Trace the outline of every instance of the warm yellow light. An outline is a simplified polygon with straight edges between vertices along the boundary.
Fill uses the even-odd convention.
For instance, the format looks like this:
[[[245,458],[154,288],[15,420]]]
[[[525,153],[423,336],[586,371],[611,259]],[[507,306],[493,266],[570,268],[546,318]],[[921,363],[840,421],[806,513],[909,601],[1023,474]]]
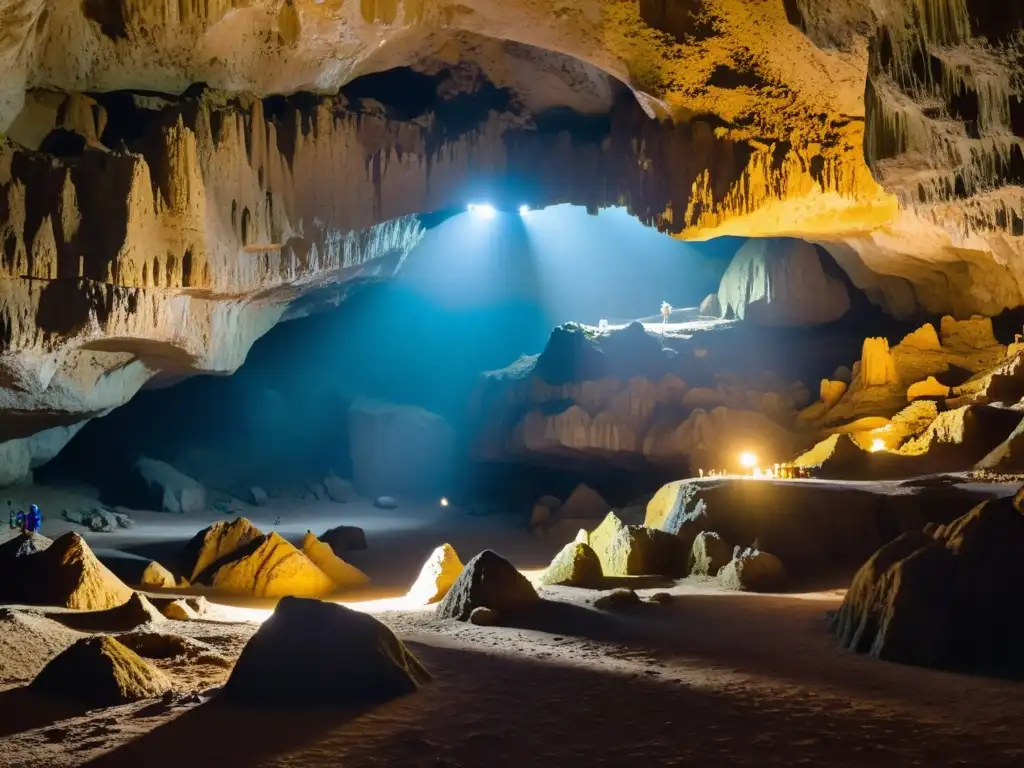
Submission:
[[[445,507],[449,506],[449,501],[446,497],[442,497],[440,500],[440,506]]]
[[[757,456],[751,452],[742,452],[739,457],[739,462],[744,468],[751,469],[757,466]]]
[[[886,445],[883,439],[874,439],[870,447],[870,451],[873,452],[883,451],[886,450]]]

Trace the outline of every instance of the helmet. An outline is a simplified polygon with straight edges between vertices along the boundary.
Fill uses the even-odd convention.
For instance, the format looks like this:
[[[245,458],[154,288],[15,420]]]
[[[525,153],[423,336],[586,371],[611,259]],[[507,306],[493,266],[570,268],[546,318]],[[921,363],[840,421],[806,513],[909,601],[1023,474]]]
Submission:
[[[32,504],[29,509],[30,513],[39,513],[39,509],[37,505],[36,504]]]

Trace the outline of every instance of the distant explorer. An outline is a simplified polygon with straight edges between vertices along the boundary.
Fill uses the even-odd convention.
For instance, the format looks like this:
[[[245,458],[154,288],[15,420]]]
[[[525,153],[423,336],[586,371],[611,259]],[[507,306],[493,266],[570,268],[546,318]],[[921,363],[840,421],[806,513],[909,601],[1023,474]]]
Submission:
[[[671,305],[667,302],[662,301],[660,312],[663,320],[663,325],[666,325],[671,314],[673,310]]]
[[[42,521],[42,513],[37,505],[32,504],[27,515],[25,517],[23,528],[23,532],[30,533],[38,533],[41,527]]]

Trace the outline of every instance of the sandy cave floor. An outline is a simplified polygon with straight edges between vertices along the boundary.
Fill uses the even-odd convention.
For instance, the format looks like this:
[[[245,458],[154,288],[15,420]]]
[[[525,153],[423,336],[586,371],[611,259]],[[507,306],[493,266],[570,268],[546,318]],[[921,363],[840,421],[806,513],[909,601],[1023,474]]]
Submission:
[[[549,602],[528,626],[489,628],[435,620],[429,609],[390,610],[429,550],[447,537],[466,560],[485,545],[501,551],[527,572],[544,565],[556,547],[536,540],[506,518],[473,518],[451,510],[415,506],[386,513],[361,503],[345,505],[311,502],[248,511],[255,523],[269,529],[279,514],[287,537],[338,524],[364,524],[371,548],[349,558],[376,579],[377,591],[344,599],[374,599],[362,604],[399,633],[434,675],[435,681],[415,695],[364,711],[289,712],[240,708],[200,694],[223,683],[228,666],[177,660],[155,662],[173,677],[181,694],[170,704],[153,701],[88,712],[37,698],[20,689],[53,654],[79,636],[34,608],[13,610],[0,624],[0,766],[351,766],[774,765],[904,766],[923,765],[1018,766],[1024,764],[1024,685],[888,664],[840,651],[826,631],[826,612],[838,606],[842,592],[761,596],[724,593],[690,580],[669,586],[638,580],[640,595],[667,590],[677,597],[667,605],[647,604],[627,615],[600,614],[587,604],[596,593],[569,588],[545,589]],[[217,515],[195,517],[140,513],[132,531],[86,536],[95,548],[171,551]],[[270,606],[218,607],[215,620],[166,623],[159,628],[204,642],[231,663]],[[50,521],[44,533],[57,535],[64,524]]]

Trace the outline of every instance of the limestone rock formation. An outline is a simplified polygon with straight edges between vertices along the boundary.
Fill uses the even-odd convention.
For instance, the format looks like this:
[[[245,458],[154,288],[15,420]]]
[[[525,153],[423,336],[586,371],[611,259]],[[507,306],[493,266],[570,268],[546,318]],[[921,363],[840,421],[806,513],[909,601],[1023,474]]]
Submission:
[[[255,539],[216,562],[200,574],[198,581],[229,593],[268,598],[289,596],[302,597],[319,597],[334,590],[335,585],[331,578],[306,556],[275,532]]]
[[[709,531],[701,531],[695,538],[688,559],[687,570],[690,575],[705,576],[716,576],[722,568],[732,560],[733,554],[733,547],[720,537],[717,533]]]
[[[535,590],[528,580],[509,562],[490,550],[484,550],[468,562],[461,573],[437,607],[436,614],[439,618],[455,619],[466,622],[475,608],[484,607],[496,611],[503,619],[530,610],[539,599]]]
[[[329,545],[335,553],[352,550],[364,550],[368,548],[366,537],[363,529],[355,526],[339,526],[327,531],[318,538]]]
[[[370,615],[351,610],[340,605],[313,600],[286,597],[279,602],[272,616],[263,623],[244,648],[224,688],[224,695],[233,700],[260,705],[299,707],[362,705],[379,702],[415,692],[432,679],[416,658],[388,628]],[[319,642],[309,643],[312,635],[321,638]]]
[[[416,580],[408,592],[408,596],[418,604],[432,604],[442,600],[462,573],[464,567],[455,550],[450,544],[444,543],[433,551],[424,563]]]
[[[940,526],[931,533],[907,533],[881,548],[858,572],[832,625],[843,647],[891,661],[1018,678],[1024,675],[1024,666],[1014,640],[1024,627],[1018,611],[1008,610],[1020,588],[1019,550],[1024,540],[1024,518],[1018,497],[986,501],[947,526]]]
[[[924,397],[935,398],[945,398],[949,396],[951,388],[938,382],[934,376],[930,376],[923,381],[912,384],[907,391],[907,400],[912,401],[916,399]]]
[[[357,490],[364,496],[401,495],[436,497],[443,494],[450,480],[454,447],[452,430],[443,418],[420,408],[369,400],[356,400],[349,409],[349,437],[354,482]]]
[[[816,247],[805,241],[782,238],[749,239],[737,252],[723,276],[717,295],[722,315],[747,320],[756,324],[771,326],[810,325],[836,320],[850,309],[850,298],[843,280],[826,273]]]
[[[202,485],[164,462],[141,457],[136,463],[135,470],[146,489],[146,498],[139,505],[166,512],[177,513],[191,513],[204,511],[207,505],[206,490]]]
[[[563,547],[539,577],[539,583],[546,585],[560,585],[589,588],[593,588],[599,585],[603,578],[602,564],[594,550],[586,543],[572,542]]]
[[[718,572],[718,580],[724,588],[729,589],[760,592],[777,590],[786,585],[786,574],[781,560],[772,554],[752,548],[748,548],[732,558],[733,559]]]
[[[172,684],[167,676],[135,653],[111,637],[101,636],[84,638],[75,643],[48,663],[30,685],[32,690],[50,696],[82,703],[92,707],[107,707],[160,696],[171,689]]]
[[[217,522],[199,532],[184,548],[181,555],[182,572],[188,574],[189,582],[195,582],[200,575],[216,562],[230,555],[263,535],[248,519],[240,517],[230,522],[222,521]]]
[[[320,540],[311,532],[307,531],[302,542],[302,553],[318,568],[329,577],[339,589],[354,589],[366,586],[371,582],[366,574],[337,556],[330,545]]]

